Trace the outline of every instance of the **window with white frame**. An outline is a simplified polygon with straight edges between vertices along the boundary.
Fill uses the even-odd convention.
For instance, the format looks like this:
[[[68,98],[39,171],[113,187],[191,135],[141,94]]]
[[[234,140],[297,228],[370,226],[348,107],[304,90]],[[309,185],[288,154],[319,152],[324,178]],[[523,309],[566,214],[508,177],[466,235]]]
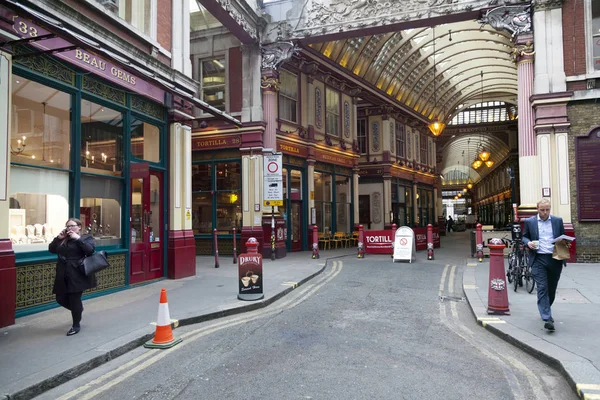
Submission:
[[[592,57],[593,71],[600,71],[600,0],[591,0],[591,16],[592,24],[591,37],[593,50],[592,51]]]
[[[155,34],[154,35],[153,23],[156,18],[155,12],[156,8],[156,0],[94,0],[99,4],[105,8],[112,15],[126,22],[145,34],[154,38]]]
[[[427,143],[428,142],[426,137],[422,136],[419,139],[420,147],[420,160],[421,164],[425,164],[426,165],[428,164]]]
[[[296,123],[298,122],[297,113],[298,87],[297,75],[291,73],[282,69],[280,73],[279,108],[279,118],[288,121]]]
[[[200,76],[202,99],[210,105],[220,110],[225,111],[226,99],[226,65],[225,57],[223,56],[200,61]]]
[[[326,88],[326,134],[334,136],[340,136],[340,105],[339,107],[340,96],[339,92],[329,88]]]
[[[405,158],[405,132],[404,125],[397,122],[395,123],[396,139],[396,156],[399,158]]]
[[[367,153],[367,119],[357,119],[357,141],[360,154],[363,155]]]

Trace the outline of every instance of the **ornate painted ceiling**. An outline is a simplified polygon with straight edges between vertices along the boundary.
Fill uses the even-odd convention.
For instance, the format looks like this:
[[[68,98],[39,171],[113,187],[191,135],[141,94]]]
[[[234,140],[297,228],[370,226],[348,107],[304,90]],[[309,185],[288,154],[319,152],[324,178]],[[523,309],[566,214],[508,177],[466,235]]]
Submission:
[[[518,89],[516,65],[513,60],[514,45],[512,39],[515,34],[530,31],[529,4],[505,2],[500,7],[496,1],[473,1],[409,0],[405,1],[373,0],[301,0],[274,1],[262,0],[262,8],[255,10],[270,21],[263,31],[261,42],[287,41],[297,43],[307,51],[317,54],[320,59],[378,93],[392,105],[422,120],[450,122],[454,116],[472,105],[494,101],[516,106]],[[507,137],[488,132],[476,132],[444,138],[438,147],[439,158],[438,170],[444,174],[462,165],[461,169],[471,168],[462,159],[465,154],[475,154],[484,143],[492,152],[492,159],[498,163],[507,157],[510,152]],[[490,170],[472,169],[467,174],[478,179]],[[215,2],[220,3],[225,0],[198,0],[204,4]],[[228,4],[242,4],[244,0],[229,0]]]

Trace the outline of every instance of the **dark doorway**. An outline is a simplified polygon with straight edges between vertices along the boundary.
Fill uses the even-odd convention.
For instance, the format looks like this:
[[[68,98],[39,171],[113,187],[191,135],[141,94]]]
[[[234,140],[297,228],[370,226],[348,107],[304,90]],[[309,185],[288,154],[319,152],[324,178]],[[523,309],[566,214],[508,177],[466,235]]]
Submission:
[[[359,195],[359,224],[363,225],[363,227],[367,229],[371,229],[370,210],[371,210],[370,203],[370,195]]]

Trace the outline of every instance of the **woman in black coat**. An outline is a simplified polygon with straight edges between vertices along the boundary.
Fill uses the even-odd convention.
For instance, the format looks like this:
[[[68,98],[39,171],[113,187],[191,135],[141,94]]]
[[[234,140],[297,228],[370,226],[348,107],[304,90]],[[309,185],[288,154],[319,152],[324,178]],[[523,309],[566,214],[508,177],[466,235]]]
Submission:
[[[81,297],[84,290],[95,287],[97,285],[95,275],[87,276],[82,272],[81,262],[85,256],[93,254],[95,250],[95,243],[93,237],[87,234],[82,234],[81,230],[82,224],[80,220],[71,217],[67,222],[64,230],[59,233],[49,245],[49,251],[58,255],[58,262],[56,268],[56,275],[53,290],[58,304],[71,311],[73,323],[66,336],[70,336],[76,334],[80,331],[80,325],[83,309]]]

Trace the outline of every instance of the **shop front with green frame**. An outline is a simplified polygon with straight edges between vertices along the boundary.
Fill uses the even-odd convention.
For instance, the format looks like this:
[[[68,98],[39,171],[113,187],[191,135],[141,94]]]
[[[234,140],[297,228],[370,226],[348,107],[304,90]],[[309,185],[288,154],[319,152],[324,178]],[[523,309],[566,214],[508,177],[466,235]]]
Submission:
[[[216,231],[220,254],[233,254],[234,238],[238,249],[242,248],[240,243],[242,224],[241,189],[242,191],[241,157],[238,150],[223,150],[221,151],[194,151],[192,157],[192,227],[195,239],[197,255],[213,255],[215,250],[214,235]],[[234,237],[234,227],[236,232]]]
[[[285,222],[286,232],[286,250],[290,252],[308,250],[311,238],[312,230],[308,229],[310,216],[308,212],[307,201],[307,177],[306,160],[301,158],[284,155],[282,176],[283,182],[283,197],[284,205],[279,207],[279,211]]]
[[[95,237],[97,249],[105,249],[109,255],[110,267],[98,274],[98,286],[83,295],[89,297],[123,289],[130,285],[130,249],[133,241],[130,220],[130,211],[136,198],[132,193],[130,171],[131,165],[144,164],[151,175],[160,178],[153,180],[151,191],[154,201],[146,216],[146,225],[155,227],[145,230],[145,239],[153,242],[151,247],[159,250],[157,278],[166,276],[166,230],[168,173],[167,168],[167,113],[164,106],[119,88],[100,78],[59,61],[54,57],[43,55],[17,56],[29,52],[25,47],[17,49],[12,71],[12,121],[9,136],[11,159],[9,174],[9,235],[16,255],[17,277],[17,317],[56,306],[52,289],[55,273],[56,255],[49,253],[48,244],[62,230],[67,219],[73,217],[81,219],[84,230]]]
[[[314,183],[315,193],[314,198],[316,221],[319,232],[323,232],[326,235],[332,235],[338,232],[346,234],[352,234],[354,230],[353,195],[355,189],[353,183],[352,175],[353,173],[352,169],[332,164],[318,162],[315,164]]]

